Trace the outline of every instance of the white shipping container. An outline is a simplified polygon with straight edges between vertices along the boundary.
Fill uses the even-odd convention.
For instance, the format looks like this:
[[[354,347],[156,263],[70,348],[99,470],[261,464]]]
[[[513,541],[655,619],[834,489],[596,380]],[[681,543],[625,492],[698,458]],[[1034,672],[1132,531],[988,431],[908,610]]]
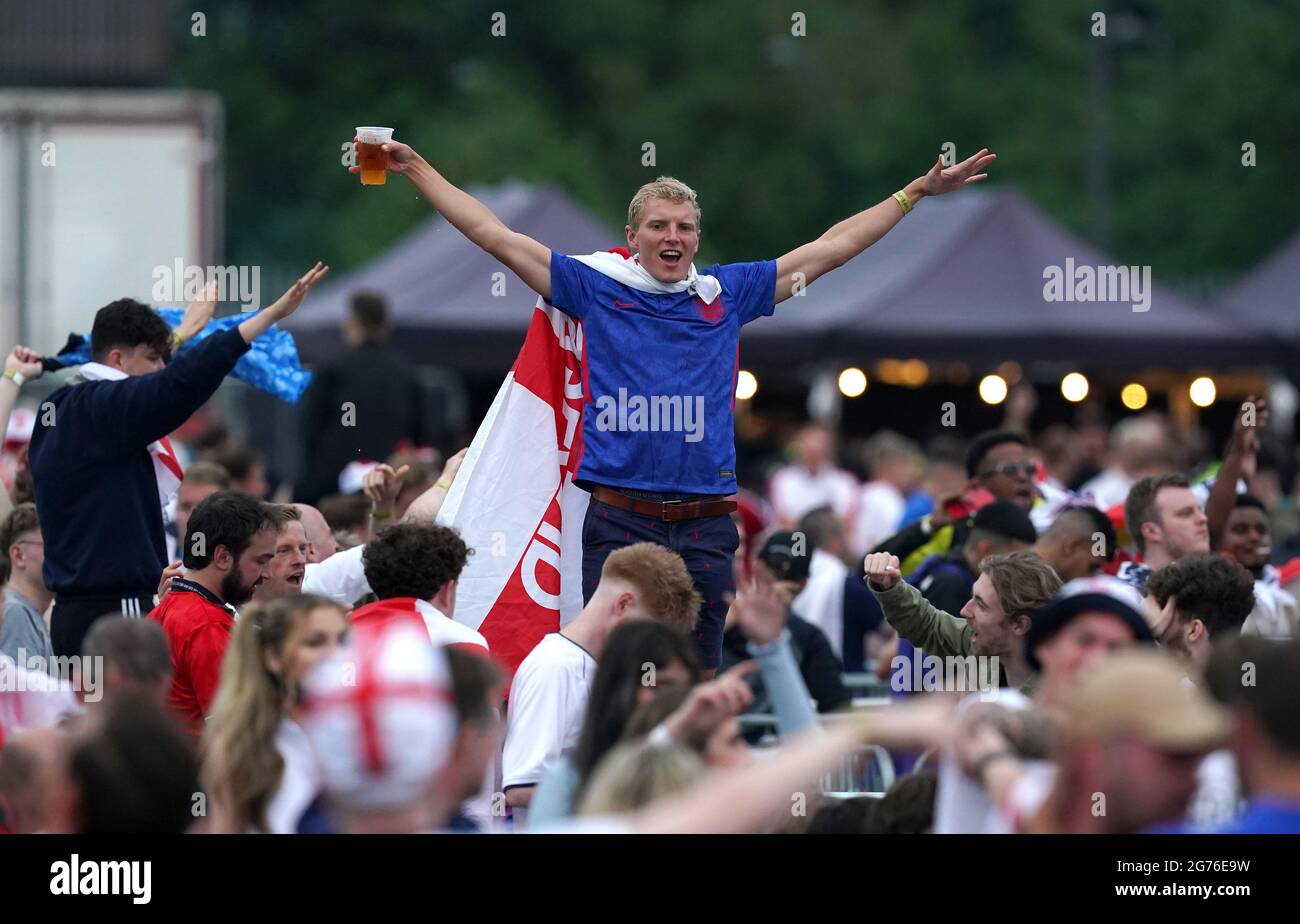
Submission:
[[[152,304],[156,268],[219,264],[222,229],[221,106],[212,95],[177,91],[0,90],[0,345],[20,341],[44,353],[56,352],[70,332],[89,332],[95,310],[116,298],[129,297]]]

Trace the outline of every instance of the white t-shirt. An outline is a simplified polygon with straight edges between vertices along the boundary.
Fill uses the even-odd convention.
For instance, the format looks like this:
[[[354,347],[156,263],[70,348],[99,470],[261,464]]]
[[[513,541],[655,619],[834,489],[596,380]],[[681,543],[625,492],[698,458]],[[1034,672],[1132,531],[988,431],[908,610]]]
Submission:
[[[856,513],[858,486],[856,479],[848,472],[827,465],[814,474],[800,464],[784,466],[772,475],[769,487],[771,502],[779,519],[783,521],[796,521],[811,510],[828,505],[844,520],[851,519]]]
[[[414,604],[417,611],[422,617],[434,646],[456,645],[481,647],[486,652],[490,647],[481,633],[445,615],[427,601],[419,600]]]
[[[804,588],[791,602],[791,610],[801,618],[817,626],[825,635],[837,657],[843,658],[843,621],[845,584],[849,569],[837,557],[815,548],[809,562],[809,578]]]
[[[345,606],[349,606],[372,592],[365,575],[362,559],[365,544],[350,549],[338,552],[321,562],[306,565],[302,587],[302,593],[313,593],[327,597]]]
[[[267,805],[266,820],[270,832],[276,834],[292,834],[297,832],[298,822],[320,792],[322,783],[319,769],[309,741],[303,729],[290,719],[284,718],[277,730],[275,744],[284,762],[280,785]]]
[[[531,786],[540,782],[545,771],[561,757],[573,751],[577,744],[596,667],[596,660],[581,646],[559,633],[552,633],[545,636],[519,666],[511,684],[503,756],[503,787]]]
[[[1125,501],[1129,492],[1136,480],[1119,469],[1108,468],[1082,485],[1078,493],[1092,495],[1097,506],[1104,511]]]
[[[864,485],[860,492],[856,519],[853,525],[853,541],[855,550],[863,554],[870,552],[881,542],[897,533],[906,508],[906,498],[892,483],[876,479]]]
[[[939,763],[933,830],[937,834],[997,834],[1010,833],[1007,821],[981,785],[963,772],[955,753],[950,747],[943,751]],[[1029,710],[1032,705],[1029,699],[1017,691],[1008,689],[998,689],[992,698],[997,704],[1008,710]],[[957,712],[961,714],[988,698],[981,694],[972,694],[962,699]]]
[[[1242,625],[1241,634],[1256,635],[1278,639],[1289,639],[1295,634],[1298,608],[1295,597],[1280,587],[1261,579],[1254,582],[1255,606]]]

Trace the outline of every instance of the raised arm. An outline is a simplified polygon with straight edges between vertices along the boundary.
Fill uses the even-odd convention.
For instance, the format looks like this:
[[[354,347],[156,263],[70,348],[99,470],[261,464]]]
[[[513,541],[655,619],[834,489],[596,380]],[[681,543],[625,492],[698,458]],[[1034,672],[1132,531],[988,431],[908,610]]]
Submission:
[[[1223,542],[1228,518],[1235,504],[1238,480],[1244,476],[1249,480],[1254,475],[1256,455],[1259,443],[1258,428],[1267,425],[1268,413],[1266,400],[1252,395],[1240,406],[1226,453],[1208,496],[1205,509],[1208,525],[1211,548],[1219,549]]]
[[[448,459],[440,476],[435,484],[420,495],[409,505],[403,517],[403,521],[431,524],[436,522],[437,517],[468,450],[466,446]]]
[[[256,337],[297,309],[314,283],[324,276],[328,268],[318,264],[301,278],[278,300],[240,323],[236,334],[228,330],[215,333],[180,353],[162,370],[109,383],[95,389],[89,398],[91,411],[89,424],[94,427],[99,446],[106,452],[134,451],[170,433],[186,421],[215,391]]]
[[[3,378],[0,378],[0,433],[6,429],[12,412],[17,402],[22,384],[39,377],[44,371],[40,354],[21,345],[16,345],[5,361]],[[12,509],[12,501],[8,492],[0,484],[0,518],[6,517]]]
[[[897,196],[891,197],[834,225],[819,238],[784,255],[777,260],[776,302],[780,302],[792,296],[796,283],[805,287],[824,274],[844,264],[879,240],[899,222],[906,213]],[[921,198],[943,194],[986,178],[988,174],[979,172],[997,158],[986,149],[982,149],[960,164],[945,169],[941,155],[927,174],[908,183],[900,192],[907,200],[906,210],[910,210]]]
[[[251,345],[253,341],[276,323],[283,320],[295,312],[301,304],[312,287],[329,272],[329,268],[318,261],[313,268],[301,277],[275,302],[259,311],[238,325],[238,330],[245,342]]]
[[[930,654],[938,656],[962,656],[970,654],[969,632],[971,626],[965,619],[937,609],[925,599],[917,588],[900,579],[898,557],[885,553],[873,553],[865,556],[864,567],[868,587],[879,602],[887,620],[903,638]]]
[[[530,288],[548,300],[551,296],[550,262],[552,253],[549,248],[526,235],[512,231],[488,207],[451,183],[409,146],[398,142],[388,142],[381,146],[389,155],[389,170],[407,177],[421,194],[447,221],[467,238],[517,274]],[[358,172],[359,166],[349,167],[350,172]]]

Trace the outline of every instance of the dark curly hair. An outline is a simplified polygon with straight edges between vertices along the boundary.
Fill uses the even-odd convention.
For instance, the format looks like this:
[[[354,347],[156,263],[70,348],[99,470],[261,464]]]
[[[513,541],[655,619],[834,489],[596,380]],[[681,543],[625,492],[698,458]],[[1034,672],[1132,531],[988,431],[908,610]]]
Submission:
[[[1162,609],[1172,595],[1176,600],[1176,610],[1182,624],[1196,618],[1204,622],[1212,640],[1220,637],[1220,633],[1237,633],[1255,605],[1254,579],[1246,569],[1218,554],[1210,553],[1190,554],[1150,575],[1145,586],[1145,593],[1155,598]]]
[[[455,530],[444,526],[407,523],[397,523],[366,544],[362,557],[365,575],[373,591],[380,600],[401,597],[413,597],[424,601],[433,598],[445,584],[458,578],[471,552]]]
[[[165,359],[171,355],[171,329],[158,313],[148,306],[133,299],[126,298],[115,301],[103,307],[96,313],[91,334],[91,354],[94,361],[102,361],[113,348],[129,349],[142,345],[154,347]]]

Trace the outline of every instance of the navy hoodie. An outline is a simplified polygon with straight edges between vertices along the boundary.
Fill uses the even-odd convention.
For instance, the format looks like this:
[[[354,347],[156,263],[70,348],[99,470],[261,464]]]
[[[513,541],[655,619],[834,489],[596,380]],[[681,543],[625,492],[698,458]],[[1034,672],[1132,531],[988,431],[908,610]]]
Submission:
[[[45,549],[44,582],[57,595],[153,595],[166,563],[163,515],[149,445],[174,431],[208,400],[248,347],[236,328],[210,335],[179,354],[159,372],[113,381],[91,381],[61,387],[50,396],[54,414],[42,405],[30,445],[29,460]]]

